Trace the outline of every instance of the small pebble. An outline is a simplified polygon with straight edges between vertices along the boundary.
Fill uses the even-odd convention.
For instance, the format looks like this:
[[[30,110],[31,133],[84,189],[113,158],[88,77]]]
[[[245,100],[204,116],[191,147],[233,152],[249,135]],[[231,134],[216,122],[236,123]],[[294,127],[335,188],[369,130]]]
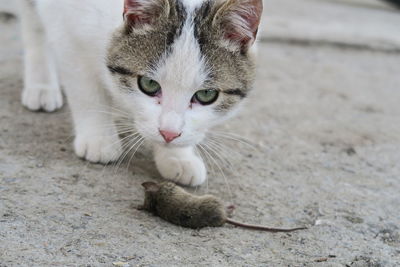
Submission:
[[[129,267],[129,263],[128,262],[124,262],[118,261],[119,262],[115,262],[111,263],[115,266],[124,267]]]

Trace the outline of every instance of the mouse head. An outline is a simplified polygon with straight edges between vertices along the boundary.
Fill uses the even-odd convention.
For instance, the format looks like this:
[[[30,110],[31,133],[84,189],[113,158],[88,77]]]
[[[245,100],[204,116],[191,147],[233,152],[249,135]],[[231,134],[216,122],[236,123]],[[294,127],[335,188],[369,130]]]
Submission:
[[[140,208],[151,212],[155,211],[157,199],[157,194],[160,190],[161,188],[160,184],[159,184],[152,182],[141,183],[145,190],[145,197],[143,206]]]
[[[153,194],[158,192],[159,191],[161,187],[160,184],[159,184],[152,182],[144,182],[143,184],[142,182],[142,186],[144,187],[146,193],[153,193]]]

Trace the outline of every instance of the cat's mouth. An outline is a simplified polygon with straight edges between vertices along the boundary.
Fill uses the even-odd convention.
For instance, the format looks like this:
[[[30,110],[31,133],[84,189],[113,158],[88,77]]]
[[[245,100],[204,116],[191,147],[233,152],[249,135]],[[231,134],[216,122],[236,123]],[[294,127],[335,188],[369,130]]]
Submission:
[[[170,148],[175,148],[186,147],[191,145],[194,143],[188,142],[170,142],[168,143],[164,141],[156,141],[158,145],[162,145],[160,146]]]
[[[166,141],[161,138],[156,140],[154,140],[154,142],[163,147],[172,148],[179,148],[197,145],[198,144],[204,139],[200,135],[199,137],[195,139],[189,139],[184,137],[186,136],[181,136],[169,142]]]

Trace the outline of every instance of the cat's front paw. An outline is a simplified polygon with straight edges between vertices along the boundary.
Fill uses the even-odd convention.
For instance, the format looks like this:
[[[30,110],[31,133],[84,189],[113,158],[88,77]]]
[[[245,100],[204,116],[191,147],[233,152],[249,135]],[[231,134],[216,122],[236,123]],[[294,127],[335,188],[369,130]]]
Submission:
[[[155,159],[156,165],[159,171],[163,178],[167,179],[179,184],[189,186],[196,186],[200,185],[204,183],[206,179],[206,168],[204,163],[202,159],[192,152],[188,152],[186,151],[181,153],[178,151],[155,151]]]
[[[43,87],[31,88],[25,88],[22,93],[22,104],[27,108],[34,111],[43,110],[47,112],[53,112],[62,107],[63,103],[62,93],[59,88],[46,88],[44,85]]]
[[[116,161],[121,156],[122,152],[122,148],[121,143],[118,136],[105,136],[83,135],[77,135],[74,142],[74,146],[75,152],[79,157],[87,160],[94,163],[98,163],[107,164]]]

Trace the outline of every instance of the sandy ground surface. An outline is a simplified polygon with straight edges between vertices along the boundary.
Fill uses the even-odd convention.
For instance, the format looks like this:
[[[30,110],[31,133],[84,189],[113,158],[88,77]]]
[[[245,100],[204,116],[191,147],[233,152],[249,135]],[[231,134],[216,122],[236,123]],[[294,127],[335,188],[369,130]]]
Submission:
[[[209,158],[210,181],[195,191],[200,194],[208,192],[220,196],[225,202],[237,204],[236,219],[248,222],[276,226],[309,225],[309,230],[286,234],[261,233],[229,227],[196,231],[177,227],[135,209],[142,202],[143,194],[140,183],[159,178],[147,147],[140,150],[129,167],[125,164],[119,168],[90,164],[78,159],[71,149],[72,135],[68,107],[54,114],[32,113],[22,107],[19,100],[22,83],[22,53],[16,20],[8,20],[1,16],[0,31],[0,266],[110,266],[119,261],[129,266],[400,266],[400,54],[382,49],[326,46],[280,41],[260,43],[260,67],[255,91],[241,114],[219,130],[239,134],[251,142],[251,146],[231,140],[220,141],[224,148],[219,154],[228,159],[231,165],[215,157],[225,174],[226,180]],[[355,17],[360,7],[352,7]]]

